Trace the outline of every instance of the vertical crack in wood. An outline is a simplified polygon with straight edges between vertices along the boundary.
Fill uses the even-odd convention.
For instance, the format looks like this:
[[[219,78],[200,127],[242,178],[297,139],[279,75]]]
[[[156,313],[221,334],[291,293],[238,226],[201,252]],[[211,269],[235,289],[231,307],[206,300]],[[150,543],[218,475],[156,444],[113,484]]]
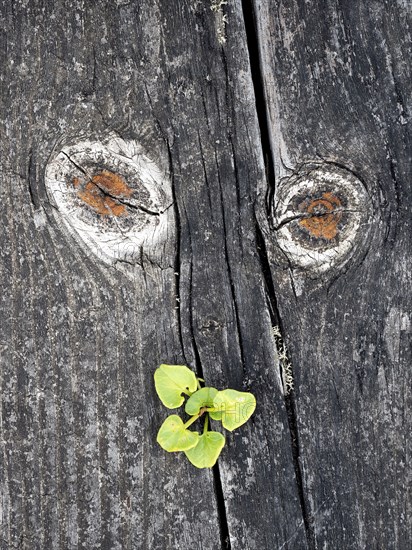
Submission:
[[[183,340],[181,314],[181,281],[180,277],[181,267],[181,235],[182,235],[180,214],[176,197],[173,160],[170,144],[167,140],[170,174],[171,179],[173,203],[175,211],[176,235],[176,248],[174,268],[175,276],[175,291],[177,299],[177,309],[179,340],[184,358],[186,363],[185,348]],[[220,472],[217,464],[212,469],[213,475],[214,489],[222,550],[231,550],[229,527],[227,517],[225,501],[222,486]],[[193,262],[191,261],[189,272],[189,301],[188,305],[189,317],[189,332],[192,346],[196,372],[200,378],[204,378],[201,360],[194,334],[192,291],[192,282]]]
[[[298,430],[295,399],[293,392],[284,396],[285,406],[286,410],[291,441],[292,456],[296,482],[308,546],[309,550],[316,550],[316,545],[313,524],[313,519],[307,508],[302,474],[299,457],[300,455]],[[271,319],[272,326],[279,325],[280,332],[284,334],[282,323],[277,303],[275,291],[263,236],[257,221],[256,222],[256,238],[259,258],[264,279],[268,306]],[[292,372],[293,377],[293,367]]]
[[[32,150],[31,149],[29,154],[28,171],[28,188],[30,199],[35,211],[39,209],[40,205],[37,186],[37,175],[35,158]]]
[[[174,174],[173,157],[169,141],[166,140],[168,155],[171,185],[173,205],[175,217],[176,239],[176,247],[174,265],[175,289],[176,301],[177,305],[176,307],[177,323],[179,335],[179,340],[183,356],[187,362],[185,357],[182,333],[181,314],[181,303],[180,280],[180,276],[181,252],[180,248],[181,238],[181,225],[180,214],[177,201],[176,202],[175,181]]]
[[[200,355],[194,333],[193,309],[192,294],[193,266],[193,262],[191,261],[189,272],[189,289],[188,304],[189,320],[190,336],[196,371],[197,375],[202,379],[204,379],[203,367],[201,361]]]
[[[214,488],[219,526],[222,550],[231,550],[229,530],[229,526],[227,518],[225,499],[222,486],[220,473],[218,465],[217,463],[213,468],[213,476]],[[191,343],[193,351],[196,371],[200,378],[204,379],[203,369],[199,352],[194,333],[193,313],[192,292],[191,293],[192,285],[193,262],[191,262],[189,273],[189,301],[188,306]]]
[[[242,0],[242,5],[250,66],[251,73],[255,98],[255,106],[259,123],[260,135],[265,166],[267,185],[267,190],[265,199],[266,209],[270,221],[272,217],[271,212],[275,187],[275,170],[270,137],[269,119],[266,104],[266,97],[264,89],[259,48],[259,40],[257,31],[255,10],[253,0]]]
[[[214,488],[219,526],[222,550],[231,550],[229,530],[229,526],[227,518],[225,499],[222,486],[220,473],[218,465],[217,463],[212,469],[213,475]],[[193,262],[191,263],[189,273],[189,301],[188,306],[191,343],[193,351],[196,371],[200,378],[204,379],[203,368],[194,333],[193,313],[192,292],[191,293],[192,285]]]
[[[261,143],[265,164],[267,186],[266,201],[266,210],[270,221],[272,200],[275,187],[275,170],[271,145],[269,124],[259,51],[259,39],[256,24],[256,14],[253,0],[242,0],[242,6],[252,78],[254,90],[257,115],[260,129]],[[295,476],[308,547],[311,550],[316,550],[316,542],[313,525],[313,519],[308,511],[299,457],[300,453],[295,401],[293,392],[284,397],[290,435],[292,455]],[[265,283],[269,311],[271,318],[272,326],[278,325],[282,333],[284,333],[277,303],[275,290],[272,277],[264,240],[258,221],[256,219],[256,240],[259,259]]]
[[[226,224],[223,193],[222,188],[222,183],[220,177],[219,171],[217,171],[219,187],[222,219],[222,223],[224,238],[224,252],[230,288],[234,311],[236,321],[236,325],[239,344],[240,357],[242,365],[243,373],[245,373],[245,361],[243,347],[243,342],[238,302],[236,294],[234,280],[229,255],[228,244],[228,234]],[[238,188],[239,179],[235,169],[236,183]],[[236,168],[236,157],[233,153],[233,161]]]
[[[225,500],[221,480],[221,476],[218,463],[216,463],[212,470],[213,471],[214,485],[218,511],[218,517],[220,529],[220,534],[221,540],[222,550],[231,550],[231,546],[228,523],[226,511]]]

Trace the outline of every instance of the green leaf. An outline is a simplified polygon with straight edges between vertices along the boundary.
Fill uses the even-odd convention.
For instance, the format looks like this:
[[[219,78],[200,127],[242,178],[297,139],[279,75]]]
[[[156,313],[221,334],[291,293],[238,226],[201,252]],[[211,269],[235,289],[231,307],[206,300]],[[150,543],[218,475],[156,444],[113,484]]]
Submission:
[[[225,437],[218,432],[209,431],[201,435],[196,446],[190,449],[185,451],[186,456],[192,464],[198,468],[212,468],[216,462],[225,443]]]
[[[213,411],[215,412],[210,412],[208,413],[213,420],[221,421],[222,419],[222,415],[221,411]]]
[[[197,445],[200,437],[198,432],[193,432],[185,428],[183,422],[179,416],[175,415],[170,415],[163,423],[159,430],[157,437],[157,441],[163,449],[169,452],[182,451],[186,451]]]
[[[190,395],[197,390],[197,379],[195,374],[188,368],[182,365],[169,365],[163,364],[154,372],[155,387],[158,395],[163,404],[167,407],[172,409],[180,407],[184,401],[183,393]]]
[[[250,393],[228,389],[218,392],[213,401],[213,406],[221,412],[222,416],[222,425],[231,432],[246,422],[254,412],[256,407],[256,398]]]
[[[185,408],[185,412],[191,416],[199,414],[200,409],[204,407],[213,408],[213,400],[218,392],[215,388],[209,387],[204,387],[192,394],[186,403]]]

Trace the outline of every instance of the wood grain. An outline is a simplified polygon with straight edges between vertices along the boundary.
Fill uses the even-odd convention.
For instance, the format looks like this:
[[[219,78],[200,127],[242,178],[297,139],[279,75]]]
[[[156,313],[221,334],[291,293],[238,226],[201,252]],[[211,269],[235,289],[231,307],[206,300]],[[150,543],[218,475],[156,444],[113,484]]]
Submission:
[[[329,267],[319,278],[293,266],[293,257],[282,257],[276,246],[276,231],[267,228],[265,235],[282,326],[294,372],[296,391],[290,405],[299,438],[298,459],[312,548],[407,548],[411,541],[410,442],[411,422],[410,277],[411,257],[409,209],[411,169],[410,90],[410,66],[407,56],[411,34],[411,9],[406,3],[372,2],[365,4],[328,1],[309,6],[304,2],[269,2],[257,0],[255,4],[274,178],[270,182],[273,197],[304,162],[335,163],[352,171],[365,184],[372,207],[363,231],[369,238],[356,238],[352,260],[343,268]]]
[[[215,0],[96,0],[18,0],[0,3],[0,205],[0,385],[1,549],[205,549],[380,549],[407,550],[412,539],[411,473],[411,235],[410,212],[411,148],[410,7],[403,0],[360,3],[332,0],[309,4],[301,0],[247,0],[226,3]],[[72,231],[44,181],[48,164],[63,148],[85,141],[101,143],[110,136],[133,144],[156,165],[172,189],[162,239],[140,240],[131,254],[114,257]],[[213,470],[195,470],[181,454],[166,454],[155,442],[158,429],[167,414],[154,392],[153,372],[161,362],[187,364],[213,386],[254,392],[258,409],[248,423],[229,436],[218,464]],[[88,195],[88,218],[106,237],[114,216],[101,216]],[[111,189],[92,190],[104,203],[117,204]],[[287,233],[301,243],[299,259],[281,236]],[[109,170],[98,161],[95,174]]]
[[[2,286],[1,308],[2,394],[2,548],[58,549],[287,548],[291,539],[300,549],[307,546],[292,454],[290,436],[257,241],[255,210],[264,181],[263,162],[241,5],[211,9],[209,2],[105,2],[27,1],[2,3],[1,65],[3,69],[1,102]],[[162,247],[145,250],[132,264],[108,266],[69,233],[46,189],[43,178],[48,160],[66,144],[105,136],[108,132],[139,142],[157,164],[171,176],[175,209]],[[252,422],[231,436],[215,471],[197,471],[180,455],[167,455],[154,441],[165,412],[154,393],[153,372],[161,362],[189,364],[216,386],[251,390],[260,404]]]

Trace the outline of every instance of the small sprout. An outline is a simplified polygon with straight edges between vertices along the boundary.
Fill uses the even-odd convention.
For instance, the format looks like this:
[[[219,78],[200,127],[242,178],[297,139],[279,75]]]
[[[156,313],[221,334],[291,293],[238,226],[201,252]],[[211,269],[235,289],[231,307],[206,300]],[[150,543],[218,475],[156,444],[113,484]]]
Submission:
[[[210,468],[214,466],[225,444],[225,438],[221,433],[210,431],[200,436],[197,445],[186,451],[185,454],[191,463],[198,468]]]
[[[169,452],[183,451],[191,463],[198,468],[210,468],[214,466],[225,443],[225,437],[219,432],[209,430],[209,419],[222,422],[222,426],[228,430],[232,431],[244,424],[254,412],[256,407],[256,398],[250,393],[228,389],[220,391],[212,387],[201,387],[200,382],[205,382],[184,365],[162,365],[156,370],[154,375],[156,391],[163,404],[169,408],[176,408],[182,405],[187,395],[188,399],[185,406],[185,411],[190,417],[185,424],[177,414],[170,415],[163,423],[158,432],[157,441],[163,449]],[[203,434],[187,429],[203,415],[204,419]]]
[[[156,390],[159,397],[162,402],[167,408],[174,409],[179,407],[183,404],[184,400],[183,394],[190,396],[198,388],[197,379],[194,373],[185,366],[177,365],[170,365],[162,364],[155,372],[154,378]]]
[[[185,406],[185,412],[191,416],[199,414],[200,409],[205,407],[210,408],[214,408],[214,397],[218,394],[218,390],[214,388],[210,387],[205,387],[200,389],[190,396]]]
[[[186,451],[197,445],[199,438],[199,433],[188,430],[181,419],[178,415],[171,415],[166,418],[158,432],[157,441],[163,449],[169,452]]]
[[[222,422],[223,427],[230,431],[232,431],[244,424],[248,420],[255,410],[256,406],[256,398],[250,393],[228,389],[223,391],[218,392],[213,401],[215,408],[221,412]]]

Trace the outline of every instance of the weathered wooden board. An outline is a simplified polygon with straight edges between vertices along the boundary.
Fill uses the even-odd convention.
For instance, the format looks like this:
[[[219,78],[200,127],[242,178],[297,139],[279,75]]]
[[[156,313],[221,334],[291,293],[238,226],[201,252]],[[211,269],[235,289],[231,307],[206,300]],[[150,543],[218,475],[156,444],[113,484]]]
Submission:
[[[296,392],[289,406],[294,410],[307,525],[312,548],[345,548],[407,549],[412,541],[411,499],[411,247],[411,76],[410,53],[412,5],[407,2],[272,2],[256,0],[255,4],[273,174],[268,207],[273,211],[272,226],[265,231],[269,259],[282,325],[294,371]]]
[[[411,329],[410,144],[411,83],[409,58],[411,10],[407,2],[367,2],[368,6],[329,0],[310,5],[303,1],[127,0],[83,1],[18,0],[1,3],[0,59],[1,329],[1,548],[46,549],[309,549],[345,548],[407,549],[412,539],[410,480]],[[164,453],[154,439],[166,412],[154,393],[153,372],[161,362],[189,364],[211,384],[253,391],[259,404],[251,421],[231,435],[214,471],[195,470],[183,456]],[[293,368],[295,390],[285,396],[283,386]],[[282,336],[287,345],[291,368],[282,354]]]
[[[307,546],[287,418],[258,247],[255,215],[265,178],[241,6],[206,2],[46,1],[2,2],[1,59],[1,232],[1,396],[2,518],[1,547],[34,549],[243,548],[288,548],[290,539],[301,549]],[[248,389],[257,395],[258,408],[253,421],[230,437],[215,471],[196,471],[183,456],[165,454],[154,441],[165,412],[154,393],[153,372],[161,362],[188,363],[214,385]],[[129,215],[145,234],[119,247],[114,235],[130,238],[127,222],[108,213],[112,197],[98,198],[90,188],[78,195],[75,188],[84,174],[103,179],[123,162],[123,171],[134,169],[166,198],[153,206],[142,190],[142,203]],[[157,167],[148,174],[146,160]],[[160,208],[153,215],[141,209]]]

